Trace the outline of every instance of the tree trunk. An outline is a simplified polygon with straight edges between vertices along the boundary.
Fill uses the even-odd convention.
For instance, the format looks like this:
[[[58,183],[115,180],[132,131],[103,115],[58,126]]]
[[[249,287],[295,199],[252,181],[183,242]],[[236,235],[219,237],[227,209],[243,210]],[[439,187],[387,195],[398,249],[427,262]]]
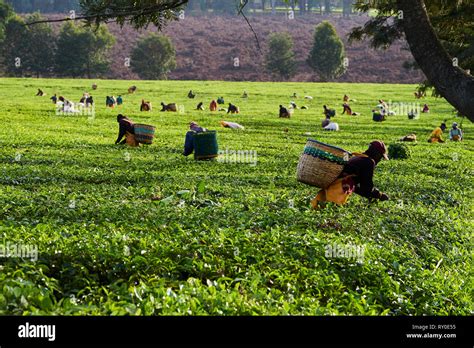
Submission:
[[[402,25],[406,38],[414,58],[428,79],[435,87],[438,92],[451,104],[458,110],[461,115],[465,115],[471,122],[474,122],[474,78],[458,67],[454,65],[452,60],[446,51],[442,46],[430,22],[423,0],[397,0],[397,7],[403,13]]]
[[[332,11],[331,6],[331,1],[329,0],[325,0],[324,4],[325,10],[325,14],[330,15]]]
[[[343,17],[349,17],[352,11],[352,0],[343,0],[342,4],[343,8]]]
[[[193,11],[195,12],[200,11],[200,1],[196,0],[191,0],[188,2],[188,6],[189,10]]]
[[[300,12],[302,15],[306,12],[307,0],[299,0],[298,5],[299,3]]]

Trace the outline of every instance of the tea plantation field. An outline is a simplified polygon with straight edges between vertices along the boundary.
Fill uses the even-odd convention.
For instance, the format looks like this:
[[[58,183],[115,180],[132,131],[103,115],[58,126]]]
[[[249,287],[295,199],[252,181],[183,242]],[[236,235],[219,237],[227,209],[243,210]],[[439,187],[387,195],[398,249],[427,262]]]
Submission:
[[[38,259],[0,257],[0,314],[77,315],[468,315],[473,312],[470,281],[473,220],[472,194],[474,125],[466,120],[461,126],[466,135],[463,143],[428,144],[429,133],[444,120],[462,122],[443,99],[428,97],[420,102],[429,104],[432,112],[412,121],[405,115],[393,116],[383,123],[373,123],[370,110],[381,100],[414,104],[414,85],[280,83],[99,81],[77,80],[0,79],[0,248],[10,245],[38,247]],[[380,139],[389,144],[414,131],[420,140],[410,145],[411,159],[380,162],[375,175],[375,185],[390,196],[390,201],[371,204],[355,194],[344,208],[331,205],[320,211],[310,210],[310,200],[318,191],[296,181],[296,165],[308,136],[352,151],[364,151],[371,140]],[[184,136],[190,120],[217,131],[220,150],[256,150],[257,164],[242,163],[198,162],[182,156]],[[115,117],[120,112],[139,122],[157,126],[156,142],[150,147],[130,148],[114,145],[118,128]],[[97,102],[95,117],[57,115],[49,97],[56,92],[77,103],[85,90],[91,92]],[[207,108],[211,99],[221,96],[241,108],[240,115],[227,115],[223,112],[194,111],[196,104],[202,100]],[[325,132],[320,129],[323,103],[337,109],[340,132]],[[301,97],[293,101],[310,109],[296,111],[291,119],[278,119],[278,104],[288,105],[294,92]],[[326,253],[328,246],[346,250],[354,246],[363,251],[359,258]],[[350,104],[360,116],[341,115],[344,92],[358,101]],[[105,95],[123,95],[124,105],[115,109],[105,109]],[[181,113],[160,113],[161,102],[181,104]],[[220,127],[219,120],[234,121],[246,127],[242,132]],[[152,101],[155,109],[149,113],[139,113],[141,98]],[[128,87],[134,84],[139,88],[134,95],[127,94]],[[186,98],[190,88],[198,94],[195,100]],[[35,97],[38,88],[42,88],[47,97]],[[99,84],[96,91],[90,90],[93,82]],[[303,100],[304,95],[312,95],[314,100]],[[245,89],[250,98],[240,98]]]

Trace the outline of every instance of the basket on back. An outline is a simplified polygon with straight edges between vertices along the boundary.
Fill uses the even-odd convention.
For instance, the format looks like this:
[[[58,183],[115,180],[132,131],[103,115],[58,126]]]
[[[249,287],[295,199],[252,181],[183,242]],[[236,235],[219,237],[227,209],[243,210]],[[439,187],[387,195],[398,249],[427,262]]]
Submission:
[[[194,158],[197,160],[201,160],[210,159],[218,157],[218,148],[217,135],[216,131],[208,131],[204,132],[196,133],[193,138],[194,144],[194,153],[195,151]]]
[[[316,141],[309,138],[303,152],[300,158],[297,169],[297,180],[303,183],[321,188],[326,188],[336,180],[342,172],[351,154],[343,149]]]
[[[135,134],[135,138],[138,143],[147,144],[152,144],[155,134],[155,127],[150,125],[140,124],[135,124],[134,127]]]

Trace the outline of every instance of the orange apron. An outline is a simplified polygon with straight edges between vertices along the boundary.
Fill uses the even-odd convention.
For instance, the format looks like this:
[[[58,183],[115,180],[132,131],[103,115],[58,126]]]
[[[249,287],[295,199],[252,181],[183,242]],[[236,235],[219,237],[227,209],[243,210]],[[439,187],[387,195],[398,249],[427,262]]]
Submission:
[[[139,145],[135,138],[135,135],[128,132],[126,134],[126,144],[132,147],[138,147]]]
[[[320,190],[316,197],[311,201],[311,204],[314,209],[318,209],[320,204],[324,206],[326,202],[332,202],[337,204],[342,205],[346,204],[350,196],[353,192],[355,188],[355,184],[354,179],[355,175],[351,175],[342,178],[336,179],[330,186],[325,189]]]
[[[315,198],[311,202],[313,209],[318,209],[320,205],[324,207],[326,202],[332,202],[337,204],[342,205],[346,204],[349,198],[355,189],[355,179],[356,175],[349,175],[337,179],[330,185],[326,189],[321,189]],[[360,153],[353,153],[355,156],[368,157],[367,155]]]

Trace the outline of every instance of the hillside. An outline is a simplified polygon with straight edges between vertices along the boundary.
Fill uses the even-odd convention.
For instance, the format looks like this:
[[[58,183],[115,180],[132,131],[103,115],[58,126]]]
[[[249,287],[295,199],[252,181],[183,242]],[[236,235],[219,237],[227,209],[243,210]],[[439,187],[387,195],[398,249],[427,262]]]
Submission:
[[[243,18],[234,16],[200,15],[202,16],[186,16],[182,21],[171,23],[163,32],[172,38],[177,51],[177,69],[169,75],[169,79],[188,80],[272,81],[272,77],[264,69],[263,61],[264,54],[258,51],[257,44],[253,34]],[[348,82],[417,83],[423,81],[423,74],[418,71],[409,71],[403,68],[403,62],[412,59],[411,53],[405,49],[405,42],[398,42],[385,51],[371,49],[368,42],[348,44],[347,35],[353,27],[363,25],[367,18],[363,16],[352,16],[349,20],[338,15],[327,16],[311,15],[289,20],[282,15],[259,15],[248,17],[258,37],[264,53],[267,39],[271,32],[288,31],[294,40],[296,56],[298,63],[297,75],[291,80],[305,82],[318,81],[318,77],[314,75],[305,62],[311,47],[314,27],[323,20],[328,20],[335,25],[338,33],[344,39],[349,65],[348,71],[336,81]],[[135,79],[139,78],[124,63],[139,37],[157,29],[151,27],[147,30],[137,31],[127,26],[121,28],[115,24],[109,24],[109,28],[118,40],[111,52],[112,67],[106,77],[118,79]],[[236,68],[233,64],[233,57],[239,58],[240,67]],[[49,18],[59,18],[53,15]]]
[[[187,17],[182,21],[171,24],[164,32],[172,38],[176,46],[178,69],[170,75],[170,79],[206,79],[271,81],[271,77],[263,68],[263,54],[259,53],[253,34],[243,18],[235,17],[207,16],[205,17]],[[355,16],[350,20],[334,16],[328,19],[335,25],[340,36],[344,37],[349,61],[349,71],[337,81],[354,82],[416,83],[422,80],[422,73],[406,71],[402,66],[405,60],[411,59],[411,53],[401,48],[403,43],[399,43],[387,51],[376,51],[369,48],[367,42],[355,44],[351,46],[347,45],[346,35],[352,27],[364,24],[364,17]],[[294,39],[296,56],[299,63],[298,73],[293,80],[298,81],[313,81],[317,80],[305,61],[312,44],[312,36],[315,25],[329,17],[313,16],[288,21],[285,17],[257,16],[249,18],[258,36],[264,50],[268,35],[273,31],[288,31]],[[111,25],[110,30],[117,36],[117,44],[113,51],[114,61],[111,77],[124,78],[137,78],[123,64],[124,57],[129,53],[139,35],[131,28],[122,29]],[[239,57],[240,68],[233,67],[233,57]]]

